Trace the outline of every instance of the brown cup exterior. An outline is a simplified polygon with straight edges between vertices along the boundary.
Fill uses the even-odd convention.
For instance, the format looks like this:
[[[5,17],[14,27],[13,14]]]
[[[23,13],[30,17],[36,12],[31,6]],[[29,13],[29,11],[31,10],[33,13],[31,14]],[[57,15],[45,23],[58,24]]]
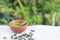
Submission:
[[[20,27],[13,27],[12,24],[17,23],[15,22],[22,23],[20,22],[24,20],[14,20],[9,23],[10,29],[13,31],[11,32],[17,33],[21,33],[25,31],[27,27],[27,24],[24,25]]]

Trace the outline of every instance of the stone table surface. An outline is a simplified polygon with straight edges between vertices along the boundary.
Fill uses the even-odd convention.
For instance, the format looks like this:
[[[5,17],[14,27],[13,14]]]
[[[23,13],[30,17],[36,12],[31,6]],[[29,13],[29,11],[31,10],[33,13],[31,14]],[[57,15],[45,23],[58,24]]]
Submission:
[[[33,35],[34,33],[33,38],[36,38],[33,40],[60,40],[60,27],[58,26],[52,26],[40,25],[35,25],[31,26],[28,26],[26,30],[22,33],[19,34],[28,33],[29,33],[31,29],[34,30],[36,31],[33,33]],[[10,27],[5,25],[0,25],[0,40],[5,40],[3,38],[4,36],[7,37],[7,40],[11,40],[10,37],[13,33],[14,34],[10,29]]]

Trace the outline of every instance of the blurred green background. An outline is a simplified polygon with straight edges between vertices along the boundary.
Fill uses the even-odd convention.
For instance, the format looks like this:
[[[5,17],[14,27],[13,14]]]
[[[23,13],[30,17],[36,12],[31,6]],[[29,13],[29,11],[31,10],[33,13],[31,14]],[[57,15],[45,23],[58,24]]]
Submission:
[[[28,25],[52,25],[52,14],[56,13],[55,21],[56,23],[55,24],[56,26],[60,26],[60,0],[0,0],[0,25],[8,25],[9,22],[16,19],[22,19],[27,21],[28,23]]]

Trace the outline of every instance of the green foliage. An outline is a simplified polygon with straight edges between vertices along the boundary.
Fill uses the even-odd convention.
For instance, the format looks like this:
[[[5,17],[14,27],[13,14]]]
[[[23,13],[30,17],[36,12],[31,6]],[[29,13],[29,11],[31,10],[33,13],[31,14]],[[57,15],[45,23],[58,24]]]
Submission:
[[[46,25],[49,25],[47,24],[52,25],[52,15],[48,14],[45,14],[46,21]]]
[[[56,17],[56,25],[60,26],[60,12],[57,12]]]
[[[60,25],[60,21],[59,23],[60,17],[59,15],[60,11],[60,0],[14,0],[16,1],[11,0],[14,2],[10,2],[10,0],[1,0],[0,3],[0,12],[1,10],[0,14],[2,12],[3,13],[2,18],[0,16],[0,24],[8,24],[11,20],[20,19],[26,20],[28,23],[28,25],[31,25],[42,24],[43,21],[47,22],[44,24],[49,25],[53,24],[52,23],[52,15],[55,11],[57,15],[56,16],[56,22],[57,24],[55,25]],[[43,16],[45,17],[45,20],[43,20]],[[42,15],[43,13],[44,15]]]

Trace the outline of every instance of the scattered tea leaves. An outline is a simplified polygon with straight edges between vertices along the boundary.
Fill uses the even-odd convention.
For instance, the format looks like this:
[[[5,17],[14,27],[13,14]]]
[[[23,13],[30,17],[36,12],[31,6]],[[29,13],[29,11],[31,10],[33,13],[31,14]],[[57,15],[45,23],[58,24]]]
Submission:
[[[16,34],[13,35],[16,36]]]
[[[13,36],[11,34],[11,39],[13,39]]]
[[[5,37],[3,37],[3,39],[8,39]]]
[[[34,40],[34,38],[32,38],[33,34],[34,31],[35,33],[35,30],[31,30],[32,32],[27,33],[29,34],[25,33],[21,35],[19,35],[15,34],[11,35],[10,39],[13,40]],[[3,37],[3,39],[8,39],[5,37]]]
[[[35,30],[30,30],[33,32],[35,32]]]

